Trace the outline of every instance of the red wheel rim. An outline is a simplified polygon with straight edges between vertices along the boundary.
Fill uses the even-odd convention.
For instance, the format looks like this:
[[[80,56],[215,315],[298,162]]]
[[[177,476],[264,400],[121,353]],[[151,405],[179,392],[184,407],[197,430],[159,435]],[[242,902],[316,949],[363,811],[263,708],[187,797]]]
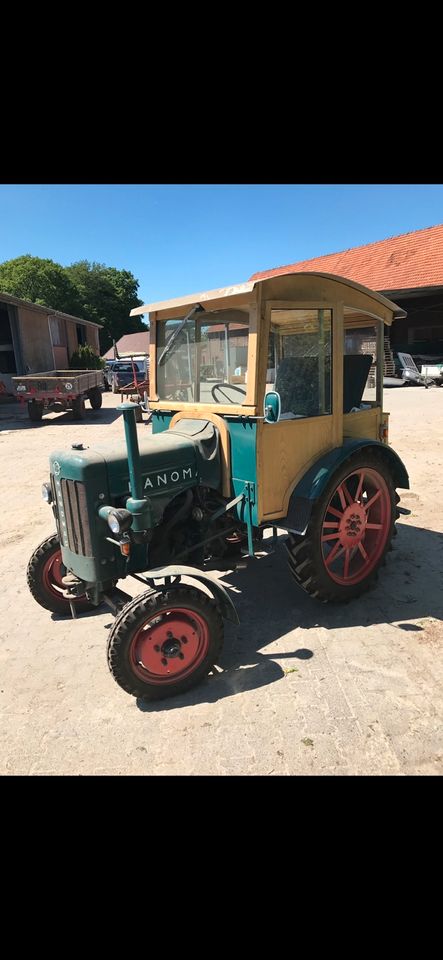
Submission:
[[[328,574],[334,582],[346,586],[357,584],[364,580],[377,564],[386,545],[391,523],[391,501],[389,489],[383,476],[373,469],[362,468],[349,474],[337,487],[329,502],[323,518],[321,534],[321,545],[323,562]]]
[[[63,596],[63,592],[66,588],[62,581],[62,560],[60,547],[48,556],[43,567],[42,577],[44,585],[48,593],[57,600],[61,600],[69,604],[69,600]],[[73,601],[75,603],[79,600],[84,598],[84,594]]]
[[[131,641],[130,652],[131,667],[136,675],[145,682],[153,684],[167,684],[181,680],[193,673],[206,657],[209,647],[209,630],[207,622],[202,615],[190,610],[175,607],[165,609],[149,617],[137,631]]]

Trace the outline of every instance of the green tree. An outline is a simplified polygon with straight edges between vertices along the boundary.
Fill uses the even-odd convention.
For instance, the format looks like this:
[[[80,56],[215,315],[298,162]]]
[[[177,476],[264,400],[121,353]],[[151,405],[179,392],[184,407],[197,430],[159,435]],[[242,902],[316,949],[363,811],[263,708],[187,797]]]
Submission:
[[[124,334],[142,331],[147,328],[140,317],[129,317],[130,311],[143,303],[137,296],[139,283],[130,271],[121,270],[98,263],[82,260],[66,268],[66,274],[76,290],[80,303],[80,317],[102,324],[103,328],[100,332],[100,344],[102,353]]]
[[[80,304],[76,288],[74,284],[64,268],[52,260],[37,257],[27,254],[0,264],[0,290],[20,298],[26,299],[38,304],[78,316],[80,309]]]
[[[106,363],[98,356],[90,345],[86,344],[84,345],[80,345],[77,351],[72,354],[70,361],[70,369],[84,369],[88,370],[99,369],[103,369]]]
[[[65,268],[50,259],[43,259],[28,254],[0,264],[0,290],[24,299],[101,324],[103,328],[100,332],[100,348],[103,353],[124,334],[147,330],[140,317],[129,317],[130,311],[142,303],[137,294],[139,283],[130,271],[121,270],[98,263],[82,260]]]

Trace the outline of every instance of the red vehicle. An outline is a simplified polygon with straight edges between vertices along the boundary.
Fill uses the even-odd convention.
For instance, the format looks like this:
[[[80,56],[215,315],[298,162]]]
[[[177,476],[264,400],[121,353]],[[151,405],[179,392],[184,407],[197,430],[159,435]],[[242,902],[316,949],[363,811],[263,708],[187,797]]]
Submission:
[[[102,392],[104,388],[103,372],[99,370],[84,371],[68,370],[54,370],[26,376],[12,377],[17,397],[21,403],[27,402],[29,418],[34,422],[40,422],[45,412],[71,409],[75,418],[83,417],[85,409],[85,399],[88,399],[93,410],[99,409],[102,405]]]

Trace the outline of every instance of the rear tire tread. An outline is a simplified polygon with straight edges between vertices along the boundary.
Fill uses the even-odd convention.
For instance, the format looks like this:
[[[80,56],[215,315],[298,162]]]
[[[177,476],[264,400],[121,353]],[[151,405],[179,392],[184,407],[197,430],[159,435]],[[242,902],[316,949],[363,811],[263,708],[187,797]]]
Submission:
[[[318,534],[317,527],[321,519],[329,493],[323,494],[313,508],[305,537],[290,532],[284,546],[288,555],[288,565],[291,573],[298,586],[311,596],[326,602],[336,603],[345,602],[360,595],[373,587],[378,578],[378,571],[386,561],[386,553],[392,549],[392,538],[397,535],[396,521],[400,515],[397,506],[400,498],[392,486],[392,506],[391,527],[382,556],[377,566],[362,582],[348,587],[336,589],[332,580],[330,589],[322,582],[325,572],[321,564],[315,560],[314,544]],[[368,453],[365,457],[366,467],[377,469],[385,477],[390,473],[383,456]],[[361,456],[346,462],[346,468],[351,472],[355,464],[361,466]]]

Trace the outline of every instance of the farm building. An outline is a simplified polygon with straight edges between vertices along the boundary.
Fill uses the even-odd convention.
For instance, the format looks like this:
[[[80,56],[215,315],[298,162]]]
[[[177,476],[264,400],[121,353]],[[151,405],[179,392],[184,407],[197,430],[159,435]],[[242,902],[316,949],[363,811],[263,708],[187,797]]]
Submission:
[[[112,360],[118,358],[124,358],[132,356],[141,356],[149,354],[149,330],[124,335],[116,342],[115,347],[110,347],[103,356],[103,360]]]
[[[443,358],[443,224],[441,224],[342,251],[255,273],[250,280],[260,279],[290,272],[316,271],[338,275],[358,282],[386,296],[407,312],[406,318],[395,322],[390,331],[391,350],[407,352],[419,358]]]
[[[99,333],[100,325],[74,316],[9,295],[0,291],[0,393],[4,394],[13,393],[11,377],[17,374],[31,374],[54,369],[65,369],[69,367],[70,358],[80,345],[89,344],[99,355]]]

